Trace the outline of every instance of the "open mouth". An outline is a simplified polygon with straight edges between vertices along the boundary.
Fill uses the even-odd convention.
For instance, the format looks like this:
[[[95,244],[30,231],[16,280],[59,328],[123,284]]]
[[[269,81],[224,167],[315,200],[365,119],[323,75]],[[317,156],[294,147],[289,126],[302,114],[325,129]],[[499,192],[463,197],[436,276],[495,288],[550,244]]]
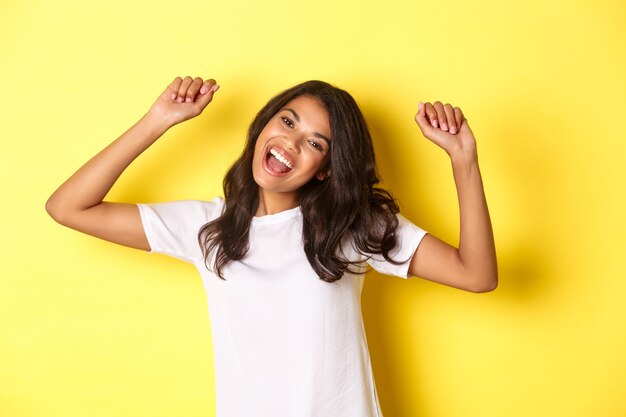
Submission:
[[[274,147],[270,147],[266,155],[266,163],[269,168],[274,172],[281,174],[286,173],[290,171],[294,168],[294,164],[288,159],[280,153],[278,149]]]

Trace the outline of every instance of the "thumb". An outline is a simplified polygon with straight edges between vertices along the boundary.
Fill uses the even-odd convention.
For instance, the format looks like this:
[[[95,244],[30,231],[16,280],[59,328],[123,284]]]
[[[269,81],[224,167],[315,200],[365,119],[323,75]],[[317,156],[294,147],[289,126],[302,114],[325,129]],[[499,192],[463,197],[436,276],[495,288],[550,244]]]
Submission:
[[[201,111],[212,101],[215,92],[219,89],[220,86],[218,84],[214,84],[206,93],[200,93],[200,94],[197,99],[193,104],[200,109],[197,109]]]
[[[418,112],[415,117],[415,120],[420,128],[424,137],[428,139],[445,150],[449,150],[452,145],[454,140],[451,134],[447,132],[434,127],[431,124],[426,116],[425,106],[422,102],[418,102]],[[436,115],[431,114],[430,118],[434,120]]]
[[[429,122],[426,116],[426,113],[424,104],[420,100],[418,103],[418,112],[415,117],[416,122],[422,131],[425,135],[434,131],[433,126]]]

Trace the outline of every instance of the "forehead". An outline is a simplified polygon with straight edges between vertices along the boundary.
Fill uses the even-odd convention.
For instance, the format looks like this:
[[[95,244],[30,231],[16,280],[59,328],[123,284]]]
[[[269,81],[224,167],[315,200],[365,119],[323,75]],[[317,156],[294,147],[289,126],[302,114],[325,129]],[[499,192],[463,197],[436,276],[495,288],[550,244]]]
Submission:
[[[292,105],[304,107],[315,107],[321,110],[325,111],[325,109],[318,99],[314,97],[307,95],[302,95],[295,98],[288,102],[287,106]]]
[[[318,128],[326,130],[329,134],[330,128],[329,115],[323,105],[316,99],[312,97],[302,95],[288,102],[281,110],[291,109],[291,110],[295,111],[300,119],[299,123],[313,125]]]
[[[286,104],[283,110],[287,108],[293,109],[297,112],[300,117],[308,118],[312,118],[323,119],[328,123],[328,113],[322,104],[316,99],[312,97],[306,96],[301,96],[295,98]]]

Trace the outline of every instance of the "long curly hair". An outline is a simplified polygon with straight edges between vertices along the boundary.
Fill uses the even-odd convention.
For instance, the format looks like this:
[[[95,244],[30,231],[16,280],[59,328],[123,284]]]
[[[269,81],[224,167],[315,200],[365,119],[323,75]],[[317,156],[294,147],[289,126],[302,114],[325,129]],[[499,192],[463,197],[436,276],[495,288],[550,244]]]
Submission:
[[[397,245],[396,230],[399,223],[396,215],[399,211],[398,205],[389,192],[376,186],[380,181],[376,166],[373,144],[364,118],[356,102],[349,93],[328,83],[316,79],[293,86],[273,97],[258,113],[250,125],[244,150],[228,171],[223,181],[225,207],[220,217],[203,225],[198,234],[198,241],[203,253],[205,266],[209,269],[210,254],[215,251],[213,270],[223,279],[223,269],[231,261],[241,260],[249,250],[249,235],[250,225],[259,203],[259,188],[253,177],[252,164],[256,140],[270,119],[290,101],[304,95],[315,99],[328,111],[332,139],[328,155],[321,168],[322,172],[332,172],[327,178],[320,180],[314,177],[298,191],[299,201],[303,219],[303,248],[312,268],[322,280],[330,283],[340,279],[346,271],[358,272],[350,266],[358,264],[357,260],[346,259],[340,247],[349,239],[356,250],[367,257],[380,253],[387,261],[396,264],[406,261],[395,261],[390,256],[390,251]]]

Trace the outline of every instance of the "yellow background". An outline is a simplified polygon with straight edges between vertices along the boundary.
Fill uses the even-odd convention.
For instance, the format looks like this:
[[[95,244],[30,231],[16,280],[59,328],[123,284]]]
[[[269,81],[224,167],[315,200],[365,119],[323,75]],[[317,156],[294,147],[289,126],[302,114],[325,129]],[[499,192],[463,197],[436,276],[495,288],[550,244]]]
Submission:
[[[43,209],[46,199],[67,177],[139,119],[174,76],[214,77],[222,87],[202,116],[175,127],[129,167],[105,199],[128,202],[152,202],[181,199],[208,199],[221,193],[221,178],[241,149],[248,125],[257,110],[275,93],[306,79],[323,79],[350,91],[362,108],[372,130],[384,184],[399,198],[404,215],[450,244],[458,244],[459,221],[455,187],[448,155],[422,136],[413,120],[418,100],[449,102],[462,108],[478,140],[479,160],[497,244],[500,284],[495,293],[475,294],[421,280],[367,275],[363,296],[364,318],[384,417],[626,416],[625,190],[626,8],[623,1],[390,1],[242,2],[26,1],[4,1],[0,6],[0,183],[2,194],[0,245],[0,415],[13,417],[130,416],[212,416],[214,409],[212,342],[204,292],[197,270],[183,262],[101,241],[56,224]]]

